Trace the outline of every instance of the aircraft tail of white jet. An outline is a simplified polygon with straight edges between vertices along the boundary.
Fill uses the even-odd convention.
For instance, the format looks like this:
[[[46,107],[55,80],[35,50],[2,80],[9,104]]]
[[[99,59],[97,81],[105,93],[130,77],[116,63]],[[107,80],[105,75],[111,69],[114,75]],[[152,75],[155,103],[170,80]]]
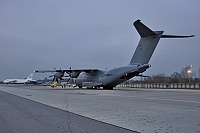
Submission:
[[[167,35],[162,35],[164,31],[153,31],[146,26],[138,20],[134,22],[134,25],[138,32],[141,37],[141,38],[135,51],[131,60],[129,64],[131,65],[140,64],[148,64],[149,61],[161,37],[162,38],[180,38],[193,37],[194,35],[189,36],[185,36]]]
[[[28,80],[32,80],[33,78],[33,73],[32,73],[25,79]]]

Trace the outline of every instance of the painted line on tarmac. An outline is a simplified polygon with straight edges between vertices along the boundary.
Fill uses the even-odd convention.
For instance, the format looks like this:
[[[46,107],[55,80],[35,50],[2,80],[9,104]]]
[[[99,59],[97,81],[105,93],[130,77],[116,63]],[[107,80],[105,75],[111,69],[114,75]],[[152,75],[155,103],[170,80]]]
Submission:
[[[165,101],[178,102],[192,103],[195,103],[200,104],[200,101],[192,101],[184,100],[174,99],[170,99],[164,98],[166,99],[160,98],[144,98],[140,97],[136,97],[134,98],[139,98],[151,100],[156,100]]]
[[[151,100],[167,101],[176,102],[192,103],[200,104],[200,101],[193,101],[183,100],[175,99],[161,98],[148,98],[142,97],[128,96],[115,95],[105,94],[90,93],[85,93],[83,94],[87,94],[99,96],[108,96],[117,97],[132,98],[137,98]]]

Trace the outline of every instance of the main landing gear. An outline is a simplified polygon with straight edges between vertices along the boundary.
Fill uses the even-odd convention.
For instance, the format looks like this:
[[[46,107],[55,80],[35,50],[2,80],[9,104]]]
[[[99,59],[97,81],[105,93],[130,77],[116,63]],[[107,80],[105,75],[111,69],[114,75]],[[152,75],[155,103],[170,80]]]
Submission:
[[[106,90],[113,90],[113,87],[111,86],[104,86],[103,89]]]

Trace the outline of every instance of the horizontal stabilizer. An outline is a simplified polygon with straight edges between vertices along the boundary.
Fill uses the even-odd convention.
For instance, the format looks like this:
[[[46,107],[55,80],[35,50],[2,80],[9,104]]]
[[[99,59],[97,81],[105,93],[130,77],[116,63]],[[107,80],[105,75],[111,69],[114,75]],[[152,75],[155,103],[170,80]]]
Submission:
[[[162,35],[161,38],[183,38],[194,37],[196,35],[185,36],[173,35]]]
[[[41,73],[52,72],[56,72],[56,70],[37,70],[33,72],[36,73]]]
[[[154,31],[149,28],[143,24],[140,20],[138,20],[133,23],[139,34],[140,34],[141,38],[133,56],[129,64],[131,65],[138,64],[148,64],[149,61],[161,37],[162,38],[187,38],[195,36],[193,35],[188,35],[184,36],[180,35],[163,35],[164,31]]]
[[[134,22],[134,25],[141,37],[145,37],[153,35],[156,35],[156,33],[150,29],[142,23],[141,23],[139,19],[138,20]]]

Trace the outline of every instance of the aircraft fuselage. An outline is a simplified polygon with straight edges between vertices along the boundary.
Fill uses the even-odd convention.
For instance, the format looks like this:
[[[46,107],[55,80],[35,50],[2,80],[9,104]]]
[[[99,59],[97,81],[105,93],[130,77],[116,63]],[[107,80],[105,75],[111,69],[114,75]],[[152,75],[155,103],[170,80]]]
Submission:
[[[75,80],[76,84],[81,87],[82,85],[86,87],[91,88],[95,86],[96,87],[111,87],[116,86],[116,85],[125,81],[135,76],[144,71],[148,68],[151,67],[147,64],[143,65],[130,65],[116,68],[105,71],[106,70],[100,70],[95,73],[93,73],[81,72],[77,78]]]

